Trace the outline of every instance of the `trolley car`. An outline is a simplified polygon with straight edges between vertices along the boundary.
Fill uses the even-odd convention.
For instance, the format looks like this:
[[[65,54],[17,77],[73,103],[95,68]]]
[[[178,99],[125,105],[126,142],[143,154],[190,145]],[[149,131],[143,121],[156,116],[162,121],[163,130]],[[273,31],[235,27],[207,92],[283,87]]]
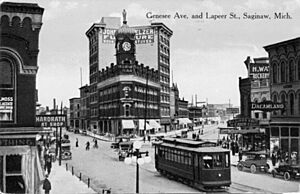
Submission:
[[[155,167],[160,173],[176,180],[181,181],[195,188],[206,191],[222,191],[231,184],[230,155],[230,151],[216,146],[217,145],[213,142],[195,141],[186,139],[164,138],[163,141],[153,143],[155,146]]]

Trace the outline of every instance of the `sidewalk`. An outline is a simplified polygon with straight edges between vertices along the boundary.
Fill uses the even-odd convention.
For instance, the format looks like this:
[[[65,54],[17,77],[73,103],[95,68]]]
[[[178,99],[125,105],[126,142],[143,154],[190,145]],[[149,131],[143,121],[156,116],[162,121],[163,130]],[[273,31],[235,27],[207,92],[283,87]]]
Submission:
[[[96,194],[96,192],[90,188],[84,183],[80,181],[79,180],[76,176],[72,176],[71,172],[66,170],[65,166],[62,164],[60,167],[57,160],[56,162],[52,163],[52,169],[48,179],[50,180],[52,189],[51,189],[50,193],[53,194]]]

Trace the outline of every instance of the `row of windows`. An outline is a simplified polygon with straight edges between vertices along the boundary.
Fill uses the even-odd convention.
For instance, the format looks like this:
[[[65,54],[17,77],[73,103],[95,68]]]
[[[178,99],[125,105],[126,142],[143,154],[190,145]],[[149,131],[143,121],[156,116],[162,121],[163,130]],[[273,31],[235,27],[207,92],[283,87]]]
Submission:
[[[269,85],[268,79],[259,79],[261,80],[256,80],[251,82],[251,88],[257,88],[264,87],[268,87]]]
[[[273,115],[278,115],[279,113],[280,112],[281,115],[295,115],[295,110],[299,109],[298,110],[298,115],[300,115],[300,94],[298,94],[298,102],[296,105],[295,101],[295,97],[294,93],[290,93],[289,95],[283,94],[280,95],[281,103],[284,103],[285,105],[285,109],[280,111],[273,111]],[[273,102],[279,102],[277,95],[273,95]]]
[[[160,71],[163,73],[169,74],[169,68],[162,66],[160,66]]]
[[[169,56],[169,48],[161,44],[160,47],[160,52],[168,56]]]
[[[281,136],[282,137],[299,137],[299,128],[293,127],[290,128],[286,127],[280,127],[282,128],[276,127],[271,127],[271,137],[277,137]]]
[[[165,107],[161,107],[160,111],[161,109],[161,115],[164,116],[169,116],[170,114],[170,108]]]
[[[90,47],[90,55],[92,55],[98,51],[98,45],[96,44],[91,46]]]
[[[169,57],[163,56],[165,55],[160,55],[160,62],[168,66],[169,66],[170,62]]]
[[[97,109],[98,108],[92,108],[90,109],[91,111],[90,112],[91,116],[97,116],[97,112],[98,114]]]
[[[90,44],[92,44],[98,41],[98,36],[96,32],[90,39]]]
[[[162,75],[160,77],[160,81],[167,84],[170,82],[169,77],[166,77]]]
[[[137,92],[144,93],[146,93],[146,88],[138,86],[135,86],[134,90]],[[148,94],[157,96],[158,95],[157,91],[150,89],[149,87],[147,91]]]
[[[170,92],[170,88],[166,86],[161,86],[161,92],[168,93]]]
[[[164,37],[161,35],[160,36],[160,41],[168,46],[170,45],[169,39]]]
[[[290,60],[288,64],[284,61],[281,62],[280,65],[276,63],[275,62],[272,66],[271,72],[272,70],[272,79],[273,83],[279,83],[292,82],[296,80],[296,76],[298,75],[298,80],[300,80],[300,60],[298,60],[298,71],[296,71],[296,65],[294,60]]]
[[[170,101],[170,97],[168,96],[161,96],[161,102],[169,103]]]
[[[96,55],[94,55],[90,57],[90,63],[91,65],[98,62],[98,56]],[[89,73],[92,74],[92,72]],[[96,67],[97,69],[97,66]],[[91,71],[92,71],[92,70],[91,69]]]
[[[119,103],[117,102],[111,102],[113,103],[109,103],[101,104],[99,105],[99,109],[105,110],[108,109],[118,108],[119,107]],[[147,109],[158,109],[158,105],[156,104],[151,103],[147,103]],[[145,108],[145,106],[144,102],[135,102],[135,105],[134,103],[135,108]]]

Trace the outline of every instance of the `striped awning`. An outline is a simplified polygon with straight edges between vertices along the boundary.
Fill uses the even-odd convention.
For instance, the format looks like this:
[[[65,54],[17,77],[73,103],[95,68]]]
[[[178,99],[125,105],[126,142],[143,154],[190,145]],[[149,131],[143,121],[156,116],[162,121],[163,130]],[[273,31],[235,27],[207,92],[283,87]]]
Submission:
[[[134,129],[135,127],[133,120],[122,120],[122,128],[125,129]]]

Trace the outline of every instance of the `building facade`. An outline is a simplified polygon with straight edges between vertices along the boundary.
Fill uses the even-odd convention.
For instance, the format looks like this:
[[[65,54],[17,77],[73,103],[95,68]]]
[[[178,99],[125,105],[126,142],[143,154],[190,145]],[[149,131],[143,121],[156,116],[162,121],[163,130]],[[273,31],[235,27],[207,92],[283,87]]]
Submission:
[[[81,108],[80,110],[81,99],[79,98],[71,98],[70,100],[69,98],[70,106],[70,128],[75,129],[79,129],[81,126],[81,114],[80,116]]]
[[[131,28],[135,30],[136,60],[139,61],[145,62],[150,69],[153,68],[158,71],[160,80],[160,111],[161,119],[160,121],[165,130],[170,130],[170,49],[170,40],[173,33],[169,28],[162,23],[152,23],[151,25],[141,26],[134,26]],[[91,112],[90,117],[91,121],[90,125],[94,127],[99,128],[97,120],[97,116],[99,113],[97,109],[98,95],[97,97],[96,86],[98,81],[97,72],[109,65],[116,62],[115,54],[116,52],[114,47],[116,39],[115,34],[120,26],[120,18],[110,17],[103,17],[99,23],[94,23],[86,33],[89,40],[90,72],[90,106]]]
[[[151,124],[155,122],[157,126],[159,125],[156,121],[160,119],[160,94],[159,71],[153,69],[138,63],[136,59],[136,34],[135,30],[127,25],[126,17],[126,13],[123,11],[123,24],[115,33],[116,64],[112,64],[99,72],[97,89],[98,93],[99,101],[98,133],[109,133],[117,135],[128,134],[134,134],[143,135],[150,132],[155,126]]]
[[[39,51],[39,33],[41,28],[44,9],[35,4],[2,2],[1,6],[0,17],[1,17],[0,58],[0,192],[7,193],[40,193],[39,187],[40,181],[44,178],[39,158],[40,158],[36,145],[36,135],[43,130],[39,127],[35,127],[36,105],[36,76],[38,68],[37,58]]]
[[[91,129],[89,123],[89,86],[87,85],[80,87],[80,128],[84,130],[89,130]]]
[[[298,163],[300,158],[299,154],[300,140],[300,38],[297,38],[285,41],[266,46],[263,48],[268,52],[270,65],[270,89],[272,102],[279,102],[285,105],[284,109],[272,112],[271,116],[269,133],[270,137],[270,151],[281,149],[282,158],[288,162],[294,164]]]

